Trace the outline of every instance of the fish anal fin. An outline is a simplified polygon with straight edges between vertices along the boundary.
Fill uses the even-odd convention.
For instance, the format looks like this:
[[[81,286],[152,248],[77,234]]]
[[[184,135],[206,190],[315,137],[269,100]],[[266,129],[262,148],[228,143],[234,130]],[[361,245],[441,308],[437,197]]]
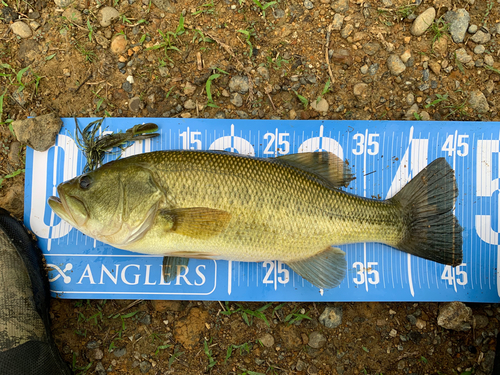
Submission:
[[[163,259],[163,273],[164,283],[168,283],[175,280],[176,276],[181,273],[183,269],[187,269],[189,261],[189,258],[178,257],[172,256],[165,256]]]
[[[308,258],[292,262],[286,262],[287,265],[295,272],[311,283],[319,288],[330,289],[339,286],[346,274],[347,266],[344,252],[338,248],[333,247],[329,247],[321,252]]]
[[[202,207],[195,207],[191,208],[180,208],[168,210],[162,210],[160,213],[165,225],[165,229],[171,232],[199,239],[207,239],[221,233],[227,226],[231,218],[231,214],[226,211]]]
[[[319,175],[327,180],[335,187],[347,187],[351,181],[355,178],[347,164],[347,163],[334,154],[329,152],[308,152],[304,153],[292,154],[277,157],[278,160]]]

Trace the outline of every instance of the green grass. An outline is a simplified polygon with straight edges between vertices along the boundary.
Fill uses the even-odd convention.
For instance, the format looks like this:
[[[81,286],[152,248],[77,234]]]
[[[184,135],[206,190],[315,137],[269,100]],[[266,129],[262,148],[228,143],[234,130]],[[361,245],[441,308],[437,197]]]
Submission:
[[[271,326],[263,312],[273,304],[269,303],[259,308],[254,311],[244,307],[239,304],[235,304],[239,307],[235,310],[230,310],[226,301],[227,310],[221,312],[221,314],[228,315],[236,314],[237,313],[241,314],[242,318],[247,325],[250,326],[253,324],[253,318],[257,318],[263,320],[267,326]]]
[[[426,110],[427,109],[431,107],[435,107],[438,104],[440,103],[448,100],[448,94],[443,95],[439,94],[436,94],[437,99],[434,100],[430,103],[425,106]]]
[[[266,15],[265,10],[269,7],[273,6],[274,5],[278,3],[276,1],[272,1],[268,3],[263,4],[258,0],[252,0],[257,7],[259,7],[262,13],[262,17],[265,18]]]
[[[304,106],[304,110],[308,110],[307,109],[309,103],[308,99],[303,96],[299,94],[298,93],[297,91],[293,90],[297,97],[303,105]]]
[[[286,322],[290,325],[296,323],[300,322],[305,319],[308,320],[312,320],[312,319],[308,314],[310,313],[308,312],[305,314],[297,313],[296,311],[298,310],[294,310],[289,314],[288,314],[284,320]]]
[[[251,38],[254,34],[254,30],[252,29],[247,29],[245,30],[241,29],[236,31],[243,34],[245,37],[246,43],[248,44],[249,48],[249,57],[252,57],[253,53],[253,46],[251,42]]]
[[[431,25],[431,31],[433,34],[432,42],[431,43],[431,48],[433,52],[434,50],[434,44],[443,37],[443,36],[448,35],[448,31],[450,24],[445,22],[441,16],[440,18],[434,21]]]
[[[211,89],[212,81],[220,77],[220,74],[212,74],[207,80],[206,84],[207,100],[208,100],[206,106],[215,108],[219,108],[218,107],[214,102],[212,95]]]
[[[211,348],[210,347],[210,346],[212,343],[213,338],[210,338],[210,341],[207,342],[205,339],[204,344],[204,352],[207,357],[208,357],[209,363],[207,366],[207,370],[208,370],[215,366],[217,362],[216,361],[213,356],[213,353]]]
[[[1,187],[4,180],[15,177],[20,174],[25,172],[25,169],[19,169],[3,177],[0,177],[0,187]]]

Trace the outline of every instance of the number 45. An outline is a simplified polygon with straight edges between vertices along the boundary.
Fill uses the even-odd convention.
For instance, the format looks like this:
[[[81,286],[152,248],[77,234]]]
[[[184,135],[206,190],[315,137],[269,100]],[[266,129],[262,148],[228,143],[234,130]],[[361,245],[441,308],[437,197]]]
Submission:
[[[468,280],[466,271],[460,268],[466,266],[466,263],[463,263],[455,267],[455,272],[453,272],[453,268],[449,265],[445,266],[445,267],[441,276],[442,281],[443,280],[447,280],[449,285],[453,285],[453,281],[455,280],[457,284],[463,286],[467,284]]]

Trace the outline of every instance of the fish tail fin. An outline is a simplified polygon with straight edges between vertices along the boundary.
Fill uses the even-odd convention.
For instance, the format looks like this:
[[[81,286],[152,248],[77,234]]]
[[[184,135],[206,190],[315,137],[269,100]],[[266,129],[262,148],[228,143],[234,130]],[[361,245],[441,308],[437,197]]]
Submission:
[[[402,239],[397,243],[396,247],[401,250],[414,255],[440,263],[455,266],[462,263],[462,229],[453,213],[454,206],[458,193],[454,171],[444,158],[439,158],[431,163],[397,193],[391,200],[401,206],[403,213],[403,221],[406,227]]]

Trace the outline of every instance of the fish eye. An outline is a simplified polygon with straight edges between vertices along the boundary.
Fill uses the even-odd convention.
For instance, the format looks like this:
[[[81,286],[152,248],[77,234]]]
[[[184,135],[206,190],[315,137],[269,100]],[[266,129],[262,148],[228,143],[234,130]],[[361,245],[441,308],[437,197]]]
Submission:
[[[86,175],[80,178],[80,188],[84,189],[84,190],[88,189],[91,185],[92,182],[90,177]]]

